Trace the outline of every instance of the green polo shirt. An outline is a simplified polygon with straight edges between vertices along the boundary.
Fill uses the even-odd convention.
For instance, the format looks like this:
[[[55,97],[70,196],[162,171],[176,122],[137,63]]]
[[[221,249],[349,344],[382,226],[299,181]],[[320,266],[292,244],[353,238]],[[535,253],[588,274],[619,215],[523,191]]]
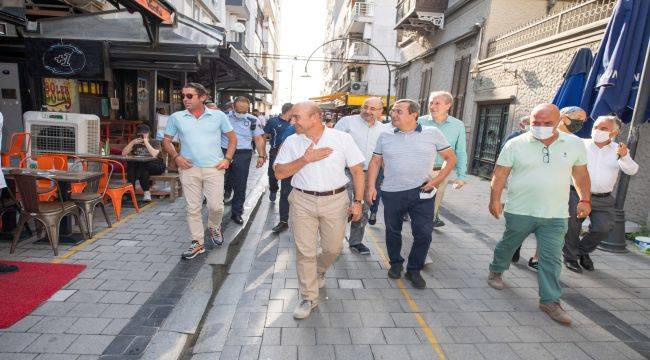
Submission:
[[[504,211],[511,214],[524,215],[542,218],[569,218],[568,210],[569,192],[573,166],[587,165],[586,149],[581,139],[573,135],[560,133],[557,139],[548,147],[533,137],[531,133],[527,132],[508,141],[503,148],[497,160],[497,165],[511,168],[509,179],[506,204]]]
[[[466,177],[467,167],[466,132],[464,123],[460,120],[449,115],[446,120],[439,124],[429,115],[418,117],[418,124],[425,126],[432,126],[438,128],[444,135],[457,157],[457,162],[455,168],[456,178],[461,180]],[[435,161],[434,167],[441,167],[444,161],[444,159],[438,154]]]

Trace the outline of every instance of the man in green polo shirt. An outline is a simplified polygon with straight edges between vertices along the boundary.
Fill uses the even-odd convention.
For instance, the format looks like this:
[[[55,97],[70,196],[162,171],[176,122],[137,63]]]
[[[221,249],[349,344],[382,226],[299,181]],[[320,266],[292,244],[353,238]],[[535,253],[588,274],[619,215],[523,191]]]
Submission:
[[[559,132],[557,126],[560,120],[559,108],[551,104],[540,104],[533,109],[530,116],[531,131],[510,140],[503,148],[498,158],[491,185],[490,213],[497,219],[505,211],[506,228],[502,238],[495,248],[487,284],[500,291],[505,287],[501,274],[508,269],[513,254],[527,236],[534,233],[537,239],[537,247],[540,255],[538,277],[540,301],[539,307],[554,320],[568,326],[572,320],[559,304],[562,291],[559,281],[562,265],[562,250],[567,229],[569,189],[572,178],[580,199],[575,212],[580,219],[588,216],[591,210],[590,201],[590,181],[587,168],[586,150],[580,138]],[[501,194],[509,177],[507,199],[504,210],[501,201]]]
[[[453,98],[450,93],[443,91],[435,91],[430,94],[429,99],[429,114],[418,118],[418,124],[425,126],[432,126],[438,128],[443,134],[457,157],[457,162],[454,170],[456,178],[453,182],[453,186],[457,189],[461,188],[465,183],[467,167],[466,134],[465,124],[460,120],[448,114],[453,104]],[[440,227],[446,225],[443,221],[439,219],[439,207],[449,181],[449,177],[446,177],[440,185],[437,191],[435,201],[435,210],[434,227]],[[441,168],[444,161],[440,155],[436,155],[432,176],[437,176]]]

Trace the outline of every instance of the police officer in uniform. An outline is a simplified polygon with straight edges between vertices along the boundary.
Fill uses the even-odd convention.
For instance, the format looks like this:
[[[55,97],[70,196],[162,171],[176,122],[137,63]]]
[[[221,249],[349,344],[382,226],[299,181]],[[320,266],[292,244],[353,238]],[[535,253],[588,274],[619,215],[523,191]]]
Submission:
[[[237,138],[237,148],[231,166],[227,169],[224,190],[226,195],[233,193],[231,213],[231,219],[238,224],[243,224],[242,214],[245,197],[248,174],[253,151],[252,146],[253,141],[259,155],[256,166],[258,168],[264,165],[266,158],[264,131],[257,118],[248,113],[250,106],[250,102],[248,98],[242,96],[235,99],[234,104],[234,109],[228,113],[228,118],[233,128]],[[221,137],[222,147],[227,147],[228,143],[228,139],[224,136]]]

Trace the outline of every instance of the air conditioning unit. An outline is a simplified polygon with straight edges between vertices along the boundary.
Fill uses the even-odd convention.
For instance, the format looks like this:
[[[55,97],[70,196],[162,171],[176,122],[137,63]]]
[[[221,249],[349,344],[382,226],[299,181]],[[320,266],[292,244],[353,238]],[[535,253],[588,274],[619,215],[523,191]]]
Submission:
[[[100,120],[98,116],[91,114],[28,111],[23,115],[25,128],[25,131],[31,133],[31,154],[54,153],[85,154],[100,154]]]
[[[367,93],[368,83],[367,81],[359,81],[357,82],[351,82],[350,88],[350,92],[354,94],[365,94]]]

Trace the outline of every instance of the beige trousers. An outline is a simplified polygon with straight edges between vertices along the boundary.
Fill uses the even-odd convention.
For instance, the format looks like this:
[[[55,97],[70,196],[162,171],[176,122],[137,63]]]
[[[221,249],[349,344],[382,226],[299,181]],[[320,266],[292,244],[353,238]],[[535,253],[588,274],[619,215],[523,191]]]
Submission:
[[[201,213],[203,200],[203,195],[207,199],[208,215],[208,226],[212,227],[216,227],[220,226],[222,219],[224,207],[223,202],[224,180],[224,170],[220,170],[216,168],[205,168],[193,167],[186,170],[179,169],[180,179],[187,205],[187,221],[192,240],[204,244],[204,230]]]
[[[450,174],[442,181],[437,189],[434,204],[435,209],[434,210],[434,219],[438,217],[440,205],[449,182]],[[438,173],[441,171],[437,170],[433,170],[432,173],[431,178],[433,178],[438,175]]]
[[[302,299],[316,301],[319,295],[319,291],[317,277],[318,273],[325,273],[339,255],[342,249],[348,216],[347,212],[350,202],[348,195],[345,191],[335,195],[327,196],[318,196],[308,195],[294,189],[289,196],[291,226],[296,248],[296,267],[300,294]],[[322,250],[318,255],[318,240],[320,234],[320,246]]]

